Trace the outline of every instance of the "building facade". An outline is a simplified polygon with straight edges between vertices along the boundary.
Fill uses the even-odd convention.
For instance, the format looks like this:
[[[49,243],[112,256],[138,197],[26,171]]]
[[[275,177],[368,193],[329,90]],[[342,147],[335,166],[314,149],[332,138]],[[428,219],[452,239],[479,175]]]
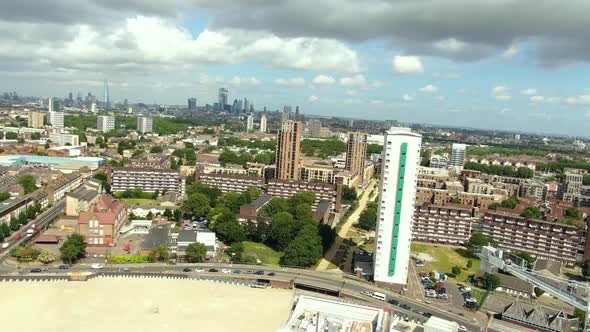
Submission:
[[[172,169],[150,168],[118,167],[107,167],[107,174],[108,180],[111,185],[111,192],[121,192],[138,188],[145,192],[165,191],[177,193],[179,195],[184,196],[185,192],[185,180],[180,176],[180,172]]]
[[[315,208],[319,205],[320,201],[325,200],[331,202],[331,209],[336,210],[340,210],[342,205],[341,202],[342,188],[342,184],[338,183],[335,185],[320,183],[312,183],[301,181],[274,179],[269,179],[267,185],[267,192],[271,197],[289,198],[296,194],[304,192],[311,192],[315,193],[315,200],[313,206]]]
[[[383,165],[379,198],[379,203],[374,264],[374,278],[376,282],[392,285],[405,285],[407,281],[410,245],[412,234],[412,222],[414,214],[414,204],[416,191],[417,168],[420,161],[420,152],[422,135],[412,132],[410,128],[393,127],[385,133],[385,144],[383,154]]]
[[[61,112],[50,111],[48,114],[48,123],[54,128],[64,128],[64,114],[65,113]]]
[[[498,246],[503,249],[510,251],[525,251],[538,258],[564,262],[571,264],[575,263],[577,251],[581,241],[581,237],[576,226],[552,222],[524,218],[517,215],[499,212],[487,212],[483,220],[483,233],[488,236],[494,239]]]
[[[246,123],[246,131],[249,132],[253,130],[254,126],[254,118],[252,114],[251,114],[247,116]]]
[[[300,145],[302,129],[302,123],[298,121],[286,120],[288,121],[283,121],[277,137],[276,168],[276,178],[287,180],[297,180],[300,175]]]
[[[44,126],[44,118],[45,114],[43,112],[31,111],[29,112],[28,125],[28,126],[34,128],[43,128]]]
[[[85,240],[89,246],[114,246],[121,228],[127,221],[127,210],[122,202],[107,196],[101,196],[98,200],[95,205],[91,207],[88,211],[80,212],[78,219],[79,232],[83,235]]]
[[[56,144],[60,146],[70,145],[73,146],[80,146],[79,135],[60,133],[50,133],[49,135],[49,139],[51,142]]]
[[[467,207],[451,206],[438,206],[427,204],[415,207],[414,220],[412,228],[412,239],[424,242],[431,242],[447,244],[464,244],[469,240],[471,233],[471,226],[473,214],[473,210]]]
[[[452,147],[451,155],[449,163],[449,168],[455,169],[455,170],[459,172],[462,171],[465,163],[467,146],[464,144],[454,143],[453,142]]]
[[[346,159],[346,169],[354,174],[358,174],[360,183],[363,183],[364,179],[364,171],[366,163],[367,156],[367,134],[358,132],[352,132],[348,134],[348,137]]]
[[[108,132],[115,129],[115,118],[112,116],[98,116],[97,119],[97,129],[102,132]]]
[[[260,132],[262,133],[266,133],[267,131],[267,121],[266,116],[263,115],[260,120]]]
[[[142,133],[149,133],[153,131],[153,119],[148,117],[137,117],[137,131],[141,132]]]

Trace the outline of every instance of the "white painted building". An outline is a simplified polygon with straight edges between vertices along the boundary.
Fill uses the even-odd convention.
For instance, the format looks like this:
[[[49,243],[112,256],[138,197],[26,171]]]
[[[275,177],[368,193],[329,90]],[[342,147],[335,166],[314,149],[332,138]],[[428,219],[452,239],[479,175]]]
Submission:
[[[417,170],[419,165],[422,136],[418,133],[412,132],[410,128],[393,127],[386,132],[384,140],[383,163],[379,201],[379,210],[376,234],[376,245],[374,259],[374,278],[376,282],[400,285],[405,285],[407,281],[408,267],[410,255],[410,245],[416,192]]]
[[[64,128],[64,113],[62,112],[57,112],[51,111],[49,112],[48,113],[48,121],[50,125],[54,128]]]
[[[467,145],[465,144],[453,143],[452,146],[451,157],[449,163],[449,168],[455,169],[455,170],[459,172],[462,171],[465,163],[466,155],[466,151]]]
[[[262,133],[266,133],[267,129],[267,120],[265,116],[263,115],[260,120],[260,132]]]
[[[100,131],[105,132],[105,133],[115,129],[115,117],[111,116],[98,116],[97,119],[97,129]]]
[[[137,117],[137,131],[143,133],[149,133],[153,131],[153,119],[148,117]]]

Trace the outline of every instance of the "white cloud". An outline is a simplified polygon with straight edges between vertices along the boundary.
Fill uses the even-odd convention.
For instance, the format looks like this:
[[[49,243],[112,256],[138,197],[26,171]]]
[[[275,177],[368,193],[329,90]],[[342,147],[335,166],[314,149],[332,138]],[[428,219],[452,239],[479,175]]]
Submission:
[[[278,78],[274,80],[275,84],[283,86],[300,87],[305,85],[305,79],[301,77],[298,77],[294,78],[287,78],[289,79],[282,78]]]
[[[421,61],[419,57],[415,56],[404,56],[396,55],[392,60],[393,71],[398,74],[416,74],[423,73],[424,69]]]
[[[529,88],[520,91],[521,95],[530,96],[537,95],[537,90],[535,89]]]
[[[313,103],[319,100],[319,98],[317,96],[313,95],[311,95],[308,100],[309,100],[309,102]]]
[[[421,92],[429,93],[433,93],[438,92],[439,88],[438,87],[431,84],[429,84],[421,88],[420,89]]]
[[[542,96],[536,95],[538,96],[534,96],[530,97],[530,99],[531,103],[536,104],[558,104],[561,102],[561,98],[557,97],[548,97]]]
[[[506,59],[510,59],[520,52],[520,47],[516,44],[512,44],[511,46],[502,53],[502,57]]]
[[[380,88],[384,86],[384,82],[378,81],[368,82],[362,74],[358,74],[350,77],[342,77],[340,80],[340,85],[342,86],[349,87],[358,88],[366,90],[371,90]]]
[[[402,96],[403,101],[408,102],[409,102],[413,101],[413,97],[409,96],[411,95],[406,94]]]
[[[383,100],[373,99],[375,100],[371,100],[370,103],[374,105],[380,105],[384,103],[384,101]]]
[[[453,79],[457,79],[462,78],[462,74],[458,73],[433,73],[432,77],[436,78]]]
[[[47,65],[54,67],[94,70],[105,68],[118,70],[143,68],[148,65],[180,65],[233,64],[251,61],[274,67],[303,70],[319,70],[349,74],[358,73],[363,70],[360,58],[356,51],[339,41],[332,39],[300,37],[296,38],[285,38],[262,30],[252,31],[236,29],[204,30],[195,37],[190,32],[175,21],[157,17],[135,16],[127,19],[122,23],[107,27],[95,27],[88,25],[73,25],[68,27],[62,40],[49,38],[21,41],[16,38],[1,41],[0,56],[42,60]],[[19,23],[18,31],[30,31],[34,28],[38,30],[38,25],[31,23]],[[6,24],[0,21],[0,31],[4,30]],[[13,52],[5,52],[8,47]]]
[[[509,87],[503,86],[497,86],[492,89],[492,96],[497,100],[502,101],[506,101],[511,100],[511,91]]]
[[[336,79],[334,77],[325,75],[317,75],[312,81],[313,84],[322,85],[330,85],[335,83],[336,81]]]
[[[234,76],[230,82],[229,83],[235,86],[254,85],[258,85],[262,83],[259,80],[254,77],[242,77]]]
[[[567,104],[574,105],[590,105],[590,94],[581,94],[583,95],[579,95],[572,97],[570,97],[565,100]]]

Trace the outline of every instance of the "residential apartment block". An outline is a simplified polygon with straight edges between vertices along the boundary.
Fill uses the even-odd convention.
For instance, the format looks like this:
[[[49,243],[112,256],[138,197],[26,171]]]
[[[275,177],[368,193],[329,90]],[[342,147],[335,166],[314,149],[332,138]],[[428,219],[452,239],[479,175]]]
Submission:
[[[340,210],[341,206],[342,183],[337,183],[336,185],[321,183],[313,183],[301,181],[296,181],[276,179],[270,179],[267,184],[267,193],[273,197],[288,198],[296,194],[304,192],[312,192],[316,195],[314,204],[313,205],[315,209],[321,201],[324,200],[331,202],[331,209]]]
[[[525,218],[511,214],[499,212],[487,212],[483,220],[483,233],[495,240],[500,248],[510,251],[525,251],[539,258],[560,261],[570,264],[575,263],[579,246],[581,242],[581,236],[576,226],[558,223]]]
[[[145,192],[152,192],[159,191],[160,193],[164,191],[174,192],[182,196],[185,194],[185,181],[181,176],[179,171],[170,169],[150,168],[116,167],[107,167],[107,174],[108,180],[111,185],[112,192],[120,192],[133,189],[138,188]]]
[[[415,207],[413,224],[412,229],[412,240],[416,241],[442,243],[443,244],[464,244],[469,240],[471,233],[471,227],[473,215],[473,209],[468,207],[454,206],[438,206],[427,204]]]
[[[170,156],[164,154],[152,153],[143,153],[133,158],[128,160],[128,167],[152,168],[165,169],[170,169],[171,163]]]

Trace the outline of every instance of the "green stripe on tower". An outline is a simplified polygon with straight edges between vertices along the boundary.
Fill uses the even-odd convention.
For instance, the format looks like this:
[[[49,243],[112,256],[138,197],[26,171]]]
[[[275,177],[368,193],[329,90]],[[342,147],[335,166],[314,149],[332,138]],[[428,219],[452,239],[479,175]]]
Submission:
[[[399,230],[400,219],[401,215],[401,209],[403,197],[404,179],[405,173],[406,159],[408,144],[406,143],[402,143],[401,148],[401,152],[399,169],[398,178],[398,183],[396,195],[395,213],[394,217],[393,234],[391,243],[391,247],[389,269],[389,276],[393,276],[395,272]]]

